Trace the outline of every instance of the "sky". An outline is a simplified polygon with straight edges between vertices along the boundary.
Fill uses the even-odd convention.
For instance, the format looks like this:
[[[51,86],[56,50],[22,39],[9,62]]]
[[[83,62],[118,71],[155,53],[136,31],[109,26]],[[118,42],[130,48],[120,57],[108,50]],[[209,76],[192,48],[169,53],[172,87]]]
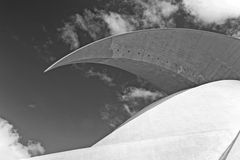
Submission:
[[[1,3],[0,10],[0,116],[0,155],[6,151],[13,153],[11,157],[5,157],[6,160],[16,160],[22,158],[91,146],[141,109],[152,102],[167,95],[157,90],[150,84],[141,78],[116,68],[97,64],[81,64],[65,66],[49,72],[43,73],[46,68],[63,56],[80,47],[99,39],[109,36],[136,30],[152,28],[189,28],[205,30],[240,38],[240,0],[224,0],[220,2],[215,0],[94,0],[82,1],[78,0],[58,1],[54,0],[48,1],[32,1],[28,0],[22,1],[5,0]]]

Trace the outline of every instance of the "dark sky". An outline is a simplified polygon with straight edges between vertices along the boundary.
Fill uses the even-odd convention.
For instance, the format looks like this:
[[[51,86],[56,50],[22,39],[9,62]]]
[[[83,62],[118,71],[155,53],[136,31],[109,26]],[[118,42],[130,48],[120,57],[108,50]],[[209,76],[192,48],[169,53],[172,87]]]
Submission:
[[[25,141],[29,139],[40,141],[46,149],[46,153],[50,153],[55,152],[88,146],[106,134],[111,130],[107,124],[102,120],[99,113],[101,108],[105,103],[116,100],[115,91],[96,78],[88,78],[84,76],[78,71],[69,66],[63,67],[45,74],[42,72],[52,63],[46,63],[39,52],[32,46],[43,45],[48,36],[55,36],[57,29],[66,18],[75,13],[87,8],[93,8],[96,3],[92,0],[83,1],[79,0],[65,1],[58,1],[54,0],[48,1],[34,1],[30,0],[18,1],[8,1],[1,1],[0,10],[0,107],[0,116],[13,124]],[[63,46],[57,41],[52,52],[59,52],[58,58],[70,52],[67,46]],[[96,66],[102,68],[106,68],[103,66]]]

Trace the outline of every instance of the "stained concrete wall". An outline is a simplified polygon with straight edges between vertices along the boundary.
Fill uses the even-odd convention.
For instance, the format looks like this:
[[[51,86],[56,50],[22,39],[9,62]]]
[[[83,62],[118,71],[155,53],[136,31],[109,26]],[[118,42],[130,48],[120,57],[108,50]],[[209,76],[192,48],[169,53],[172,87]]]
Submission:
[[[63,65],[75,63],[85,63],[87,62],[104,64],[120,68],[135,74],[149,81],[159,88],[169,94],[188,88],[212,81],[226,79],[240,79],[240,40],[223,35],[204,31],[185,29],[152,29],[148,30],[138,31],[106,38],[83,47],[63,58],[49,68],[50,69]]]
[[[65,152],[36,157],[29,160],[31,160],[105,160],[124,160],[128,159],[135,160],[194,160],[218,160],[227,148],[233,141],[240,129],[240,107],[239,103],[240,91],[240,81],[220,81],[215,82],[191,89],[176,95],[160,103],[156,103],[152,106],[148,106],[145,111],[126,123],[92,147],[88,148]],[[239,151],[231,152],[239,157]],[[238,150],[240,145],[236,143]],[[237,156],[232,155],[233,160]]]

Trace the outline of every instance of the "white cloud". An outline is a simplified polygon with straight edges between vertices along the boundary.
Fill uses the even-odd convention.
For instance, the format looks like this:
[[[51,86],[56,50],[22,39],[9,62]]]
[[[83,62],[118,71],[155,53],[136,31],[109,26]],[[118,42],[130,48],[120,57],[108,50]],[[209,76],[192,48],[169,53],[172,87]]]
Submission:
[[[179,7],[178,6],[178,5],[171,4],[171,3],[167,1],[157,0],[135,0],[135,3],[141,5],[143,8],[143,15],[142,19],[139,19],[143,22],[144,26],[143,27],[145,28],[150,27],[156,25],[162,28],[163,28],[167,27],[167,25],[163,18],[167,18],[177,11]],[[172,19],[168,20],[169,21]]]
[[[201,20],[206,23],[212,23],[214,22],[218,24],[222,24],[224,23],[226,19],[232,18],[236,18],[240,16],[240,0],[183,0],[183,2],[185,6],[190,12],[193,15],[197,17]]]
[[[178,8],[178,5],[174,5],[169,2],[163,1],[160,3],[160,6],[162,13],[164,17],[168,17],[178,10],[179,6]]]
[[[27,105],[27,107],[32,108],[32,109],[37,107],[37,105],[35,104],[31,104]]]
[[[116,13],[111,12],[108,14],[103,14],[103,18],[106,23],[107,23],[109,28],[112,35],[126,33],[126,32],[134,30],[134,27],[126,20],[120,15]]]
[[[79,14],[75,14],[73,17],[73,23],[77,29],[83,30],[87,32],[93,40],[95,40],[100,39],[98,38],[102,36],[99,34],[98,33],[101,27],[102,26],[96,23],[96,20],[94,20],[94,18],[98,19],[98,15],[96,15],[89,11],[85,11],[85,15],[83,16]],[[95,22],[96,24],[92,25],[90,24],[92,23]]]
[[[240,39],[240,31],[237,32],[232,35],[232,36],[236,38]]]
[[[58,29],[61,33],[60,35],[62,40],[67,44],[70,45],[70,49],[77,49],[80,45],[80,43],[78,39],[78,34],[76,32],[76,28],[75,28],[76,26],[72,24],[68,23],[65,23],[63,27]]]
[[[111,10],[106,11],[95,9],[94,12],[90,10],[86,10],[81,14],[75,14],[71,16],[69,22],[64,23],[63,27],[59,28],[61,38],[66,44],[70,45],[70,49],[77,49],[80,45],[78,31],[83,31],[89,35],[93,40],[96,40],[110,35],[120,34],[139,29],[149,28],[156,27],[164,28],[173,26],[172,17],[169,17],[178,10],[179,6],[170,2],[166,1],[158,0],[135,0],[131,2],[128,1],[129,5],[132,3],[142,9],[137,10],[136,8],[132,8],[135,13],[131,14],[117,13]],[[121,3],[128,3],[126,1]]]
[[[78,14],[76,14],[75,17],[75,21],[76,25],[77,25],[82,29],[86,31],[88,31],[88,28],[84,19],[83,16],[82,16]]]
[[[34,143],[31,141],[30,140],[27,146],[26,146],[20,143],[19,141],[21,137],[9,122],[5,120],[0,118],[0,153],[1,159],[6,160],[19,160],[23,158],[28,158],[35,155],[42,154],[46,151],[45,150],[40,143]]]
[[[101,116],[103,120],[107,121],[109,125],[110,126],[114,128],[118,126],[134,115],[142,109],[150,104],[154,101],[158,99],[162,98],[166,95],[165,94],[158,91],[152,91],[147,89],[141,88],[132,87],[128,87],[123,90],[123,91],[118,93],[118,98],[119,102],[114,104],[106,104],[101,112]]]
[[[31,156],[41,155],[41,154],[45,153],[45,150],[42,145],[38,142],[28,141],[27,147],[28,151]]]
[[[113,82],[113,78],[108,75],[106,74],[108,73],[101,72],[97,72],[90,69],[90,71],[89,69],[86,73],[86,76],[89,77],[94,76],[92,77],[97,77],[108,85],[110,86],[114,86],[116,84],[114,83]]]
[[[126,112],[131,116],[135,115],[137,111],[131,109],[129,105],[125,104],[123,104],[123,106]]]
[[[143,98],[145,100],[149,100],[153,101],[164,96],[161,92],[157,91],[153,91],[147,90],[143,88],[139,88],[132,87],[128,88],[127,87],[127,91],[126,89],[124,96],[123,94],[121,97],[123,101],[127,101],[132,100],[136,98]]]

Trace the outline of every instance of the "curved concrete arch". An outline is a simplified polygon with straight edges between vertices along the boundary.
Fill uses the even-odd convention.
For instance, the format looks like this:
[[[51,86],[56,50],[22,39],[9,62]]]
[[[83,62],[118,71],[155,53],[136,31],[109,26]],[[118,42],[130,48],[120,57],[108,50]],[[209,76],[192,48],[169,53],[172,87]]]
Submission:
[[[240,40],[220,34],[197,30],[187,29],[152,29],[148,30],[137,31],[115,36],[109,37],[92,43],[79,49],[64,57],[55,63],[46,70],[47,71],[60,66],[75,63],[99,63],[116,67],[128,71],[141,77],[147,80],[166,93],[171,94],[181,90],[189,88],[213,81],[225,79],[240,79]]]

